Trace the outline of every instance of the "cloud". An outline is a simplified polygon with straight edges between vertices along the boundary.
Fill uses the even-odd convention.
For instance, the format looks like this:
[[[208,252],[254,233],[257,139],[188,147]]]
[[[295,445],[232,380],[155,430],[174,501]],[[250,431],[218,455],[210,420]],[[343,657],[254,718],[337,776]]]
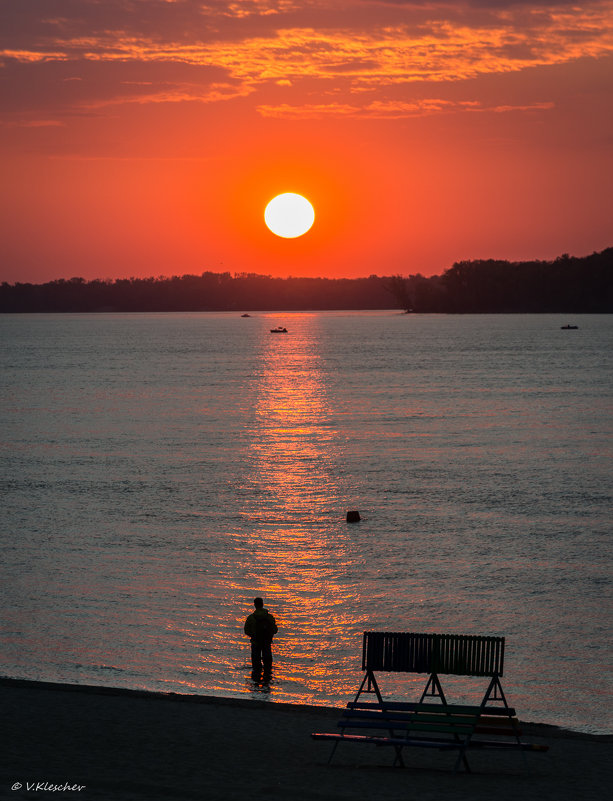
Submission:
[[[408,24],[365,31],[345,30],[331,31],[308,28],[280,29],[270,36],[247,37],[240,41],[161,42],[129,36],[87,36],[55,41],[52,49],[4,50],[1,56],[23,62],[65,60],[162,62],[221,67],[237,78],[255,82],[271,79],[310,77],[323,78],[352,76],[356,82],[431,80],[454,80],[492,72],[502,72],[546,64],[560,63],[586,56],[597,57],[613,52],[613,34],[600,15],[578,15],[573,12],[551,16],[533,23],[531,30],[522,29],[503,20],[497,24],[480,27],[454,24],[439,19],[415,32]]]
[[[102,4],[88,0],[36,0],[16,6],[0,0],[0,9],[12,8],[0,57],[16,83],[28,96],[27,73],[20,74],[16,66],[69,64],[76,77],[93,62],[106,72],[109,80],[90,83],[74,93],[76,104],[102,107],[111,103],[216,102],[251,95],[261,114],[278,107],[288,115],[301,101],[327,115],[335,107],[340,117],[353,113],[356,94],[372,94],[368,102],[389,103],[388,90],[421,82],[444,83],[567,63],[586,57],[595,59],[613,53],[613,0],[579,4],[556,0],[526,3],[515,0],[461,0],[456,3],[350,1],[342,0],[332,9],[329,3],[286,0],[238,0],[229,3],[182,0],[111,0]],[[138,92],[124,90],[138,66],[160,69]],[[268,95],[273,87],[293,93],[289,101],[270,102]],[[344,97],[337,105],[327,102],[331,89]],[[111,69],[125,71],[126,79],[120,87]],[[50,89],[55,98],[69,98],[64,90]],[[182,74],[191,69],[189,80]]]
[[[294,9],[300,7],[300,4],[291,2],[288,0],[278,0],[275,2],[272,0],[235,0],[235,2],[208,4],[203,4],[201,8],[204,11],[218,13],[224,16],[240,19],[257,16],[266,16],[277,15]]]
[[[32,120],[24,119],[16,119],[12,120],[0,120],[0,125],[4,127],[29,128],[39,128],[60,127],[64,127],[66,123],[57,120],[53,120],[36,119]]]
[[[286,104],[258,106],[258,111],[262,116],[283,119],[322,119],[328,117],[340,117],[360,119],[383,119],[392,120],[463,112],[500,113],[534,111],[545,111],[553,108],[554,104],[550,101],[519,105],[509,105],[488,106],[477,100],[456,101],[438,98],[430,98],[411,101],[392,100],[382,101],[372,101],[361,106],[341,103],[318,104],[293,106]]]
[[[192,85],[171,85],[164,89],[153,87],[142,87],[150,90],[117,95],[106,99],[83,104],[82,109],[97,109],[128,104],[198,102],[199,103],[211,103],[230,100],[248,95],[249,89],[231,84],[223,83],[214,83],[206,87],[200,87]]]
[[[31,59],[21,62],[10,58],[0,72],[0,106],[5,114],[20,114],[28,117],[38,114],[44,120],[54,113],[62,118],[116,105],[187,101],[214,102],[245,95],[249,90],[238,82],[229,81],[225,70],[212,67],[205,68],[184,64],[173,64],[170,69],[164,63],[133,60],[129,62],[67,59],[46,61]]]

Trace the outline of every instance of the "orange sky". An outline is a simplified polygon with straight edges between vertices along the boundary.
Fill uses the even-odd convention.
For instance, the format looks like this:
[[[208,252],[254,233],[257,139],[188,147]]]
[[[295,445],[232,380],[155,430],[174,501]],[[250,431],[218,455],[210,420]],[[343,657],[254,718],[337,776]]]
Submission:
[[[106,278],[228,271],[278,275],[351,276],[400,273],[440,274],[457,260],[471,258],[554,258],[564,252],[580,256],[613,245],[613,0],[579,3],[562,0],[457,0],[450,2],[387,0],[295,0],[103,0],[0,0],[1,280],[40,282],[62,277]],[[276,237],[263,225],[264,206],[274,195],[288,191],[303,193],[315,205],[316,222],[307,235],[290,241]]]

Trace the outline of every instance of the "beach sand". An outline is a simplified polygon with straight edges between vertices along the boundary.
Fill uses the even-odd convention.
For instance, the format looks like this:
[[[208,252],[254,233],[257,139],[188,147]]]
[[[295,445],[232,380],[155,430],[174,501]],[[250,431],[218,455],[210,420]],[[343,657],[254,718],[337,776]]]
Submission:
[[[611,797],[613,782],[613,736],[582,735],[547,726],[523,723],[524,739],[549,745],[547,753],[527,753],[525,763],[520,753],[475,753],[471,755],[472,774],[453,774],[455,754],[428,749],[405,749],[406,769],[391,767],[392,751],[363,745],[340,744],[332,764],[325,764],[332,744],[311,740],[311,731],[335,731],[340,710],[260,701],[172,695],[1,679],[2,723],[0,799],[78,798],[82,801],[154,801],[165,799],[308,801],[397,801],[507,801],[578,801]],[[59,792],[51,786],[67,784],[84,788]],[[36,782],[44,783],[37,789],[27,789]]]

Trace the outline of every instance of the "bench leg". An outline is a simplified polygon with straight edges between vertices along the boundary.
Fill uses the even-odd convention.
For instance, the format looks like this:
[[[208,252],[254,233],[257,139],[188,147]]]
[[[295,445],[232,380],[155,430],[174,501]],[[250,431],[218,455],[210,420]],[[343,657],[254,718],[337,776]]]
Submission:
[[[464,748],[462,748],[458,756],[454,769],[454,773],[457,773],[461,762],[464,764],[465,771],[468,773],[472,773]]]
[[[481,703],[483,709],[490,700],[501,701],[506,709],[510,709],[502,688],[499,675],[495,674],[492,678],[483,699]],[[508,718],[510,722],[517,745],[520,751],[523,764],[526,773],[530,774],[531,770],[524,751],[521,747],[521,741],[518,726],[512,715],[509,714]]]
[[[393,764],[393,768],[397,765],[402,768],[406,768],[402,755],[402,746],[398,744],[395,748],[396,755]]]
[[[330,764],[334,755],[339,742],[339,740],[335,740],[333,745],[332,750],[327,761],[327,764]]]

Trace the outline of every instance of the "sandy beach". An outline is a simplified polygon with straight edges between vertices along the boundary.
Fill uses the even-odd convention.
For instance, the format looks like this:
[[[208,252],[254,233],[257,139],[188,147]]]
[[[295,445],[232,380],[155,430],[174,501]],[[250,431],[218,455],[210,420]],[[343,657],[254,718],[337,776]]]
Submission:
[[[407,769],[391,768],[391,753],[379,748],[341,744],[331,765],[326,764],[331,744],[311,740],[311,731],[334,731],[340,711],[335,709],[188,695],[184,696],[2,679],[0,684],[3,718],[0,799],[37,799],[55,797],[125,801],[168,799],[278,799],[282,801],[349,799],[353,801],[370,801],[374,799],[436,801],[442,799],[479,800],[529,799],[571,801],[608,798],[613,778],[613,736],[586,735],[534,724],[523,724],[524,739],[549,745],[548,753],[526,754],[528,771],[519,753],[476,753],[471,756],[472,774],[452,774],[454,754],[420,749],[405,750]]]

